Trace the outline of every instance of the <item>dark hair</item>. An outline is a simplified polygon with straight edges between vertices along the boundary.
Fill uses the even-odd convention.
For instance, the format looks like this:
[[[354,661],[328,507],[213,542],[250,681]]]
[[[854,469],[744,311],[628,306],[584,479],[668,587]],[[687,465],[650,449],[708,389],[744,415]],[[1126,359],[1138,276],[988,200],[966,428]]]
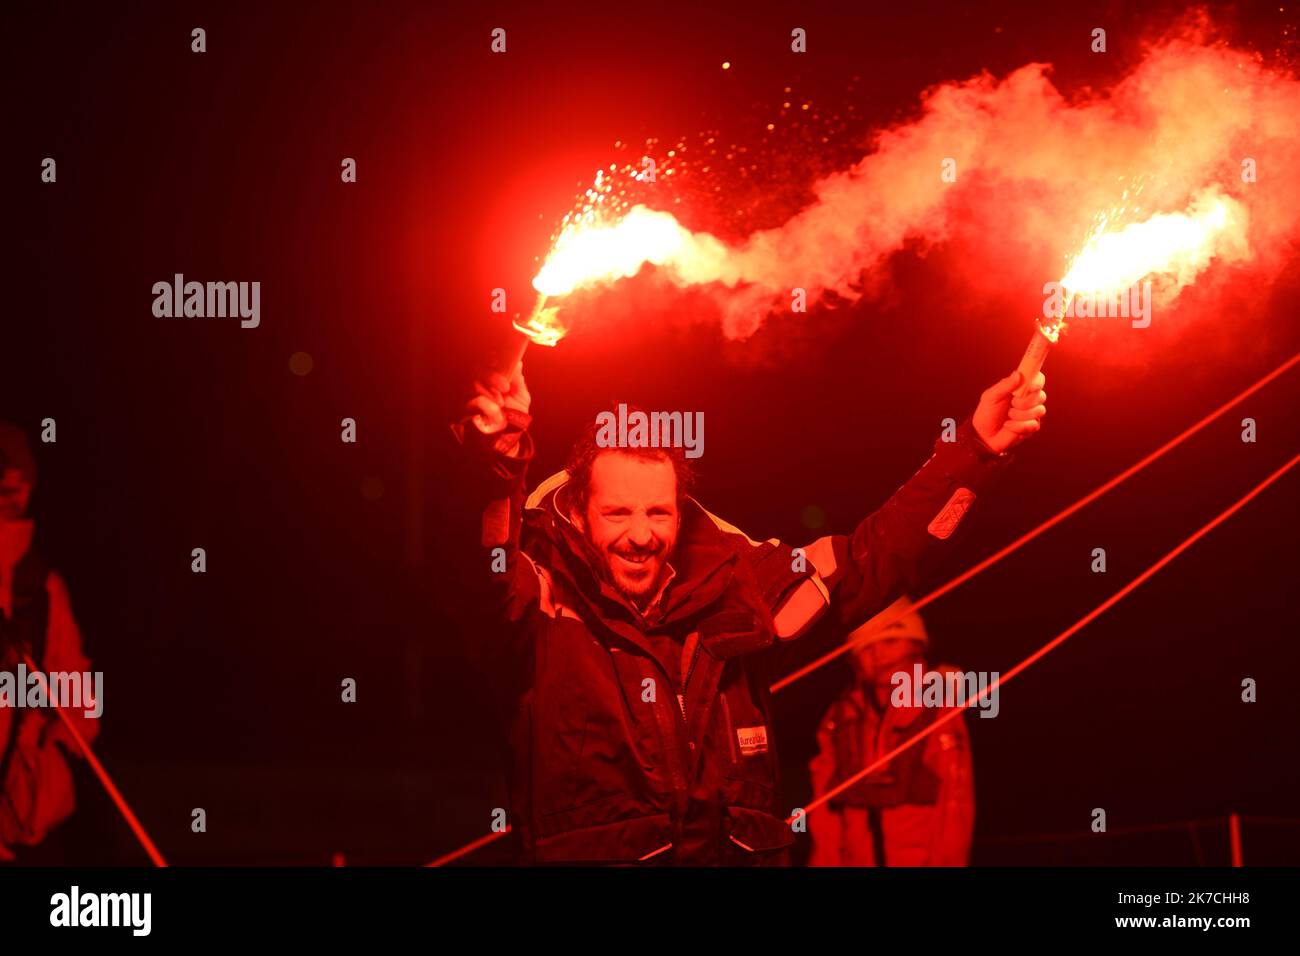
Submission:
[[[644,460],[656,461],[667,460],[673,465],[676,481],[677,498],[679,502],[689,495],[695,484],[696,475],[682,448],[674,447],[603,447],[595,440],[600,428],[599,421],[593,420],[586,428],[570,451],[565,468],[569,477],[565,492],[565,505],[584,514],[589,500],[592,471],[596,458],[605,453],[617,453]],[[629,415],[636,412],[647,413],[637,406],[625,403]]]

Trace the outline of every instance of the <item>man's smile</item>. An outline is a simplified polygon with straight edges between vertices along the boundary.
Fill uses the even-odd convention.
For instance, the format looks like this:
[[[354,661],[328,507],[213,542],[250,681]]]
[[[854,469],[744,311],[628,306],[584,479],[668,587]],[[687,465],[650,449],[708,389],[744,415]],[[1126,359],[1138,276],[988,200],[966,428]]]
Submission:
[[[658,556],[659,550],[649,551],[627,552],[611,551],[611,556],[619,562],[625,572],[631,576],[639,576],[649,570],[652,563]]]

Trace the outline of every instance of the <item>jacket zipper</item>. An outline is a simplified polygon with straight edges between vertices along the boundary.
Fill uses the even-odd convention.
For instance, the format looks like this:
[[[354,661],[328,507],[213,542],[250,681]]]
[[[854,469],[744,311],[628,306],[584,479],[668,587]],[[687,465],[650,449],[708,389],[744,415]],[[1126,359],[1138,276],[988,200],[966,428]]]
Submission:
[[[680,752],[676,749],[679,745],[678,737],[682,732],[675,727],[676,715],[670,716],[671,712],[655,707],[653,711],[666,748],[665,757],[668,763],[668,770],[678,793],[684,794],[689,786],[686,776],[686,768],[680,765]],[[663,666],[650,657],[654,666],[668,683],[671,679]],[[683,706],[679,695],[679,708]]]
[[[685,705],[685,692],[688,686],[699,656],[699,641],[698,637],[687,669],[681,684],[682,693],[676,694],[684,726],[687,724],[687,717]],[[688,740],[688,743],[693,750],[693,743]]]
[[[676,779],[678,799],[680,806],[684,808],[691,782],[686,778],[689,767],[689,759],[686,765],[679,765],[680,751],[676,751],[679,741],[673,740],[671,746],[673,753],[668,758],[670,762],[670,771]],[[681,722],[680,736],[687,741],[688,749],[693,750],[695,745],[689,740],[684,699],[685,694],[676,694]],[[699,654],[698,642],[693,650],[682,685],[683,691],[694,670]],[[648,860],[672,848],[674,842],[669,843],[641,857],[640,861]],[[676,737],[672,723],[675,717],[668,721],[666,725],[661,725],[664,730]],[[661,673],[665,673],[665,669],[655,661]]]
[[[736,744],[735,729],[731,717],[728,701],[725,692],[720,692],[719,696],[723,711],[725,723],[725,727],[731,758],[733,765],[738,765],[740,761],[736,748]]]

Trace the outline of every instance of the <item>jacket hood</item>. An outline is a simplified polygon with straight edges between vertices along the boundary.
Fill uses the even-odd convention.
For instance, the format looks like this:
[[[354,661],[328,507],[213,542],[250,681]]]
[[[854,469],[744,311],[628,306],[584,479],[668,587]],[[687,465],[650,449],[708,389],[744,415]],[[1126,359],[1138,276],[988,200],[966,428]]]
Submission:
[[[682,521],[675,548],[670,558],[675,574],[661,601],[663,623],[685,617],[721,597],[732,580],[739,555],[743,551],[760,545],[706,510],[692,496],[682,500]],[[612,601],[640,617],[639,612],[604,579],[598,559],[587,540],[570,521],[565,498],[569,477],[563,470],[543,481],[526,500],[524,510],[525,550],[550,551],[550,568],[567,578],[584,597]]]

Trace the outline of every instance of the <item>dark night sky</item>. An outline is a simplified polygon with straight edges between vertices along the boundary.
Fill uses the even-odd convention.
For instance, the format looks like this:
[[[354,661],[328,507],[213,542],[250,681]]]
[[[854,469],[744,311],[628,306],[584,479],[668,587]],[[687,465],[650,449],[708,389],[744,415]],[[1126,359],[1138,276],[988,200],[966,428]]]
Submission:
[[[614,143],[716,128],[744,142],[787,84],[834,106],[856,74],[857,135],[908,114],[928,84],[1050,60],[1063,90],[1101,83],[1132,59],[1135,39],[1179,8],[991,6],[800,7],[813,52],[793,63],[782,5],[722,9],[516,4],[313,4],[307,14],[284,5],[220,4],[89,10],[56,4],[9,15],[11,128],[5,173],[17,199],[9,313],[0,350],[0,415],[29,427],[54,416],[60,440],[37,450],[43,478],[34,507],[46,551],[68,580],[88,651],[107,677],[101,754],[162,848],[176,862],[321,862],[338,849],[359,862],[419,863],[482,832],[504,789],[487,684],[464,663],[459,641],[473,638],[473,517],[461,506],[465,485],[446,427],[496,329],[487,291],[501,285],[520,298],[555,223]],[[1107,807],[1112,827],[1240,813],[1297,816],[1296,580],[1296,478],[1293,473],[1133,596],[1002,692],[1000,719],[973,722],[980,837],[1078,829],[1093,807]],[[979,392],[1018,360],[1029,326],[1004,316],[951,320],[942,249],[894,262],[896,296],[785,325],[774,321],[749,344],[725,344],[712,326],[672,321],[689,299],[624,306],[645,322],[573,337],[554,352],[529,354],[541,478],[559,468],[568,440],[612,398],[705,411],[709,433],[699,498],[754,536],[805,540],[804,508],[822,507],[828,530],[847,531],[921,463],[943,417],[968,415]],[[926,614],[939,656],[968,669],[1004,670],[1084,613],[1284,461],[1300,447],[1293,373],[1073,520],[941,602]],[[1066,343],[1049,362],[1049,427],[1022,455],[957,562],[967,566],[1136,460],[1297,351],[1295,267],[1263,295],[1274,319],[1230,354],[1187,340],[1120,374]],[[194,278],[262,280],[262,325],[154,319],[150,286],[178,271]],[[74,860],[139,863],[140,853],[89,775],[82,775],[83,811],[66,831]],[[1243,42],[1278,46],[1277,4],[1214,8]],[[1300,860],[1300,829],[1247,831],[1254,859]],[[1117,846],[1115,862],[1192,862],[1187,840]],[[792,730],[819,714],[829,682],[792,690],[779,704]],[[1088,30],[1109,24],[1115,55],[1103,65],[1087,52]],[[510,54],[493,59],[486,38],[494,25],[510,29]],[[1257,445],[1241,446],[1237,422],[1247,413],[1262,423]],[[848,137],[805,166],[861,153]],[[1259,679],[1260,703],[1238,703],[1241,677]],[[189,833],[190,808],[208,808],[211,833]],[[339,704],[341,678],[359,680],[359,704]],[[38,182],[42,157],[58,158],[58,185]],[[342,416],[359,421],[358,445],[337,440]],[[339,183],[341,157],[358,159],[359,183]],[[1107,547],[1109,574],[1090,574],[1089,553]],[[189,551],[207,548],[209,573],[190,574]],[[189,52],[191,27],[207,28],[208,53]],[[290,355],[311,354],[311,375],[291,374]],[[1020,859],[991,845],[976,860]],[[1206,854],[1221,854],[1222,832],[1210,831]],[[792,189],[774,170],[768,189]]]

